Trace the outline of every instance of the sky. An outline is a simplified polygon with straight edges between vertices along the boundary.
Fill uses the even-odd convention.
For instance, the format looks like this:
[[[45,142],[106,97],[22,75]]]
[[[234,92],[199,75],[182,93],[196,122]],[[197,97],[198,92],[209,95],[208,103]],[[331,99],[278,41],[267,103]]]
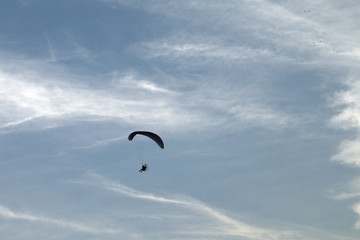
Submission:
[[[356,0],[224,0],[145,1],[131,0],[2,0],[0,6],[0,233],[4,239],[25,240],[49,239],[100,240],[127,239],[132,240],[191,239],[260,240],[354,240],[360,237],[360,15],[360,2]],[[149,138],[137,136],[130,142],[126,137],[135,130],[155,131],[164,140],[165,148],[161,149]],[[138,172],[144,162],[149,166],[148,172]]]

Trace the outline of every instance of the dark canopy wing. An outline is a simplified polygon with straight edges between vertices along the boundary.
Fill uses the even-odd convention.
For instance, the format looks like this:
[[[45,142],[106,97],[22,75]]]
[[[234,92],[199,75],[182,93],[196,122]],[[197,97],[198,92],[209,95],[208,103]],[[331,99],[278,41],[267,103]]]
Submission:
[[[135,136],[136,135],[138,134],[146,136],[150,138],[154,141],[159,145],[159,147],[163,149],[164,148],[164,144],[161,138],[156,134],[151,132],[145,131],[134,131],[136,132],[132,132],[128,137],[129,141],[131,141]]]

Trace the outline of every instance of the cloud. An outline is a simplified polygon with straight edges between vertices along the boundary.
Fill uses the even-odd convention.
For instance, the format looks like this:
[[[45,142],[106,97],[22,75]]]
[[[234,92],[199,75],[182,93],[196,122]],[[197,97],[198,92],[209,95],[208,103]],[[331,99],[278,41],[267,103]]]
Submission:
[[[71,221],[67,221],[59,219],[41,216],[42,215],[36,215],[27,213],[15,212],[6,207],[2,205],[0,205],[0,216],[4,218],[12,219],[23,220],[31,222],[37,222],[55,225],[60,227],[67,228],[71,229],[75,231],[88,233],[95,234],[115,234],[121,232],[120,230],[116,230],[107,228],[99,228],[92,226],[87,225],[76,222]]]
[[[60,61],[64,61],[74,59],[80,59],[86,62],[93,62],[93,55],[91,51],[82,45],[75,39],[74,35],[69,31],[62,30],[62,31],[56,33],[52,33],[46,32],[44,35],[45,40],[46,40],[51,61],[56,62]]]
[[[359,218],[355,224],[355,228],[358,229],[360,229],[360,202],[356,204],[353,206],[353,211],[357,214]]]
[[[342,188],[345,190],[339,191],[330,191],[330,197],[336,200],[345,200],[359,197],[360,195],[360,178],[356,178],[358,179],[354,179],[345,185],[346,186]]]
[[[360,139],[356,139],[351,141],[347,140],[342,141],[338,149],[338,151],[331,159],[347,165],[359,167],[360,165]]]
[[[359,167],[360,165],[360,160],[359,156],[360,150],[360,96],[360,82],[356,78],[354,74],[353,76],[346,80],[344,83],[348,90],[343,90],[336,93],[333,99],[332,98],[331,106],[339,109],[337,114],[332,117],[329,122],[331,127],[338,128],[346,130],[355,130],[356,136],[358,136],[351,140],[343,140],[338,148],[337,153],[331,159],[347,165]]]
[[[204,79],[195,85],[192,80],[185,84],[186,90],[180,92],[175,89],[184,88],[184,83],[177,81],[161,85],[152,81],[150,77],[143,77],[135,71],[131,71],[120,74],[115,73],[108,83],[97,89],[85,83],[78,76],[70,74],[68,69],[39,60],[12,57],[7,64],[0,63],[0,105],[2,109],[0,121],[0,129],[9,131],[28,126],[44,128],[65,124],[69,122],[84,119],[102,121],[112,121],[131,125],[154,126],[160,126],[164,129],[178,130],[183,129],[191,130],[217,126],[226,126],[232,125],[244,127],[244,123],[248,123],[253,126],[285,126],[290,118],[286,113],[280,112],[265,103],[260,103],[260,97],[250,96],[245,92],[256,93],[253,91],[245,88],[240,92],[236,89],[229,88],[228,84],[213,83],[217,86],[209,84]],[[223,111],[222,115],[216,114]]]
[[[338,91],[331,100],[330,105],[337,111],[329,121],[329,126],[335,128],[350,131],[352,132],[352,136],[350,139],[342,140],[339,145],[335,153],[331,158],[331,160],[350,167],[356,168],[360,168],[360,96],[360,83],[359,79],[360,75],[358,69],[354,69],[352,63],[347,65],[350,69],[351,72],[348,77],[343,80],[343,84],[344,90]],[[345,186],[345,190],[340,191],[340,193],[336,193],[332,197],[337,200],[358,199],[360,195],[359,183],[359,179],[355,179]],[[360,228],[360,204],[356,203],[352,208],[354,213],[358,215],[358,219],[354,225],[354,226],[358,231]],[[356,54],[349,54],[343,51],[342,55],[346,57],[346,63],[351,61],[356,62],[360,60]]]
[[[197,34],[206,33],[215,36],[221,35],[221,39],[226,40],[232,40],[233,43],[238,44],[244,42],[250,45],[256,45],[248,41],[244,41],[244,36],[248,37],[248,40],[255,38],[264,40],[269,35],[274,37],[266,40],[269,42],[273,41],[280,43],[284,46],[292,46],[296,42],[286,41],[291,39],[298,42],[303,41],[309,34],[309,32],[300,32],[306,28],[312,33],[323,30],[320,24],[315,22],[311,21],[303,15],[302,9],[297,13],[278,4],[275,4],[268,1],[229,1],[220,3],[216,1],[184,1],[180,2],[150,1],[145,4],[140,4],[136,1],[118,1],[114,0],[114,2],[143,9],[143,10],[164,15],[173,18],[182,20],[186,23],[188,28],[202,30],[192,35],[192,40]],[[178,46],[172,49],[180,52],[187,51],[203,52],[208,51],[213,55],[211,49],[219,49],[220,45],[209,45],[199,44],[193,45],[190,44],[186,45]],[[237,41],[231,38],[235,36],[242,37]],[[163,47],[171,49],[171,46],[164,44]],[[279,36],[286,36],[286,39],[280,39]],[[194,16],[195,13],[197,18],[188,18]],[[228,51],[228,55],[232,55]],[[220,40],[220,38],[215,39]],[[261,43],[266,44],[266,42]]]
[[[344,239],[355,240],[350,237],[340,236],[321,230],[306,226],[278,222],[271,225],[281,227],[281,229],[276,229],[260,227],[240,221],[221,210],[215,208],[203,202],[191,197],[177,194],[164,196],[152,193],[140,191],[115,181],[113,181],[93,171],[88,172],[89,179],[67,181],[71,184],[82,184],[91,186],[106,190],[123,195],[130,198],[142,200],[149,203],[158,204],[162,207],[161,214],[153,214],[147,213],[137,217],[137,219],[150,217],[154,221],[159,221],[162,226],[167,226],[167,230],[162,227],[162,236],[169,236],[175,239],[197,239],[201,238],[212,239],[254,239],[258,240],[262,239],[281,240],[301,240],[305,239],[314,240],[322,239],[337,240]],[[176,227],[174,230],[170,225],[165,225],[175,223]],[[158,205],[152,205],[151,209],[157,209]],[[173,207],[167,208],[168,204]]]
[[[358,53],[358,46],[356,40],[360,35],[352,18],[356,16],[358,7],[347,4],[340,5],[335,2],[321,1],[315,2],[307,1],[300,4],[283,2],[279,3],[261,0],[255,1],[228,1],[220,3],[216,1],[184,1],[180,2],[152,1],[145,3],[137,1],[111,0],[99,0],[106,3],[119,4],[168,17],[182,23],[172,34],[166,36],[162,35],[157,39],[135,45],[131,49],[137,51],[141,50],[138,55],[149,59],[163,58],[166,63],[169,59],[187,67],[212,64],[212,66],[237,65],[241,62],[277,62],[284,65],[293,64],[307,64],[319,66],[326,64],[339,67],[345,63],[355,66],[354,61]],[[312,9],[311,14],[304,14],[304,5]],[[341,21],[334,21],[334,19],[341,19]]]
[[[115,138],[103,139],[95,142],[89,145],[74,147],[70,148],[72,149],[76,149],[80,150],[85,149],[89,149],[101,147],[106,145],[121,141],[124,141],[122,140],[127,139],[127,137],[119,137]]]
[[[28,72],[26,68],[15,74],[1,69],[0,65],[0,103],[2,110],[0,124],[0,128],[14,127],[27,122],[34,122],[41,120],[47,122],[69,120],[85,117],[88,119],[94,118],[122,122],[130,124],[161,125],[165,128],[170,128],[189,125],[192,126],[197,122],[202,122],[202,112],[192,112],[185,109],[175,102],[176,99],[166,96],[158,95],[165,93],[170,95],[173,93],[147,81],[132,81],[138,87],[130,91],[125,85],[115,90],[110,88],[110,84],[102,89],[97,90],[81,83],[75,84],[58,76],[43,71],[35,72]],[[147,92],[141,92],[141,88]]]
[[[147,41],[136,42],[128,48],[128,53],[147,60],[169,64],[175,69],[189,69],[183,74],[169,74],[175,81],[167,79],[163,76],[152,76],[139,70],[121,71],[114,70],[113,78],[106,81],[103,76],[82,76],[82,78],[90,77],[96,82],[103,82],[102,87],[87,85],[79,77],[70,73],[71,69],[60,68],[59,61],[74,58],[91,61],[92,55],[70,31],[63,31],[59,33],[47,32],[44,36],[47,42],[51,63],[40,60],[36,60],[42,67],[32,72],[29,63],[35,59],[16,60],[10,59],[11,67],[19,65],[18,71],[10,71],[0,64],[0,85],[5,93],[0,99],[0,104],[5,107],[0,122],[0,128],[12,129],[41,122],[41,126],[64,124],[66,120],[89,119],[112,121],[126,124],[167,128],[174,131],[187,129],[191,131],[217,127],[223,129],[229,126],[239,129],[251,127],[261,127],[275,129],[292,126],[298,116],[293,116],[278,106],[274,98],[258,87],[266,79],[267,68],[262,68],[259,73],[252,75],[259,63],[289,60],[306,48],[308,39],[302,37],[314,24],[281,6],[264,1],[232,1],[220,4],[215,1],[180,2],[152,1],[148,3],[137,1],[102,1],[113,4],[121,4],[170,17],[178,20],[185,21],[195,14],[197,18],[188,23],[189,30],[182,30]],[[251,79],[240,79],[238,71],[228,71],[235,68],[250,70]],[[194,70],[198,70],[197,66],[205,66],[204,71],[196,75],[188,74]],[[257,87],[247,86],[246,81],[250,82]],[[44,69],[55,69],[55,73]],[[298,24],[300,29],[291,27]]]
[[[180,40],[177,35],[176,38],[151,42],[146,42],[135,48],[139,51],[142,49],[145,54],[145,58],[162,58],[175,60],[179,61],[180,59],[184,63],[192,58],[191,63],[202,64],[217,64],[220,62],[226,62],[230,63],[241,60],[255,60],[261,58],[265,58],[269,59],[276,56],[268,49],[254,49],[244,46],[236,47],[238,46],[228,46],[218,45],[211,43],[207,40],[206,42],[198,40],[189,41],[188,37],[185,38],[188,40]],[[195,59],[199,59],[196,62]]]
[[[148,80],[144,80],[140,77],[138,76],[139,74],[135,71],[129,71],[128,73],[118,76],[120,75],[116,72],[113,73],[113,78],[111,84],[115,87],[119,89],[128,88],[126,89],[139,90],[144,90],[155,93],[162,93],[171,95],[180,94],[173,91],[172,91],[163,87],[161,87],[157,84]]]
[[[338,193],[333,195],[332,198],[336,200],[344,200],[356,197],[359,197],[360,195],[360,190],[359,192],[347,193]]]
[[[196,228],[192,229],[187,228],[186,230],[182,231],[182,225],[177,224],[176,234],[179,235],[198,237],[204,236],[211,237],[221,236],[226,238],[229,237],[233,237],[249,239],[271,239],[275,240],[296,239],[303,239],[302,235],[296,231],[286,230],[276,230],[257,227],[235,219],[225,214],[221,211],[193,198],[184,196],[166,197],[161,196],[151,193],[139,191],[124,185],[118,182],[112,181],[94,172],[89,172],[90,180],[81,180],[69,181],[69,183],[84,184],[104,189],[112,192],[119,193],[128,197],[161,204],[170,204],[190,211],[192,218],[198,216]],[[341,239],[333,236],[328,239]],[[316,238],[308,238],[311,239],[318,239]],[[187,221],[191,221],[189,218]]]
[[[355,129],[360,130],[360,96],[359,98],[360,90],[360,83],[357,78],[358,76],[357,71],[353,71],[353,73],[346,79],[345,79],[343,83],[346,90],[338,91],[335,95],[330,106],[340,108],[339,113],[332,117],[330,122],[334,128],[335,127],[345,129]]]
[[[300,16],[293,11],[267,1],[229,1],[220,3],[219,1],[149,1],[117,1],[119,2],[178,19],[169,36],[161,35],[155,39],[134,44],[132,48],[141,47],[139,55],[153,64],[166,62],[173,69],[179,67],[188,71],[176,80],[181,83],[172,84],[168,81],[161,81],[142,72],[125,72],[107,81],[104,76],[82,76],[92,78],[93,82],[102,82],[102,86],[83,83],[67,69],[61,68],[56,63],[69,59],[79,58],[85,60],[91,57],[91,52],[76,41],[72,42],[68,39],[64,45],[59,44],[53,35],[48,35],[48,48],[53,64],[35,60],[39,66],[33,70],[32,58],[18,61],[3,57],[13,65],[8,70],[3,62],[0,68],[0,96],[1,112],[0,125],[3,129],[10,130],[30,124],[42,123],[40,127],[56,124],[65,124],[80,119],[116,122],[122,124],[142,126],[158,126],[175,131],[213,129],[229,129],[233,132],[250,127],[281,128],[292,125],[298,117],[290,115],[263,89],[258,88],[262,80],[268,80],[267,70],[262,67],[260,81],[258,75],[247,80],[256,84],[249,86],[241,80],[248,77],[238,73],[266,63],[284,63],[284,59],[300,60],[291,63],[311,63],[314,68],[326,62],[322,56],[335,55],[330,50],[335,46],[337,50],[337,66],[344,63],[343,59],[356,59],[358,55],[357,49],[353,47],[359,36],[355,30],[350,36],[356,40],[349,41],[339,27],[329,28],[327,22],[321,22],[319,17],[312,15]],[[247,235],[240,230],[250,229],[249,235],[259,232],[260,236],[265,238],[262,232],[247,225],[238,231],[238,227],[244,224],[215,209],[193,199],[172,197],[168,198],[141,192],[122,186],[108,184],[108,190],[115,191],[130,197],[154,202],[174,205],[193,210],[219,222],[223,233],[226,229],[237,236]],[[358,164],[356,140],[343,143],[334,159],[347,164]],[[356,105],[334,119],[333,123],[351,129],[358,124]],[[117,138],[100,140],[78,148],[94,148],[117,140]],[[313,49],[312,42],[326,36],[322,44]],[[185,26],[190,27],[179,34],[177,26]],[[332,6],[320,0],[317,5]],[[332,21],[337,21],[340,15],[332,15]],[[298,10],[303,11],[302,5]],[[290,65],[284,64],[285,69]]]

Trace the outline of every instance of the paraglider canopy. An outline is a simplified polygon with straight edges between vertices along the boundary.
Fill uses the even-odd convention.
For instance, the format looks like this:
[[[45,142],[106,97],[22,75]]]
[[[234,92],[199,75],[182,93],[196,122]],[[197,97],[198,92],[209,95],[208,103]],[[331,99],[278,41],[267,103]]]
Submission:
[[[136,131],[134,132],[133,132],[128,136],[128,140],[131,141],[132,141],[132,140],[135,136],[136,135],[138,134],[146,136],[150,138],[154,141],[159,145],[159,147],[163,149],[164,148],[164,144],[161,138],[156,134],[152,132],[146,131]]]

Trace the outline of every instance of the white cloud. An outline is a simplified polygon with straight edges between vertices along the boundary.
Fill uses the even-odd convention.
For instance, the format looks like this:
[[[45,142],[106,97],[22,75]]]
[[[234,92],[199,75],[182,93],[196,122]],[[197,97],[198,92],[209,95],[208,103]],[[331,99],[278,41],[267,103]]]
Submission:
[[[338,161],[344,164],[351,165],[359,167],[360,165],[360,139],[359,139],[352,141],[346,140],[342,141],[339,147],[337,154],[332,157],[331,159],[337,161]]]
[[[100,147],[117,142],[123,141],[124,140],[128,138],[126,137],[119,137],[115,138],[103,139],[95,142],[89,145],[74,147],[70,149],[88,149]]]
[[[345,200],[353,198],[356,198],[360,196],[360,178],[356,178],[358,179],[355,179],[346,184],[346,185],[342,191],[331,191],[330,194],[331,197],[336,200]]]
[[[232,42],[236,42],[235,36],[240,37],[244,34],[250,41],[263,39],[267,42],[273,42],[280,46],[302,52],[305,50],[317,51],[312,46],[313,41],[320,43],[321,47],[330,50],[335,48],[341,52],[346,52],[350,51],[352,55],[358,51],[357,42],[360,32],[355,19],[359,10],[359,5],[350,1],[343,3],[322,0],[318,1],[303,1],[298,3],[283,1],[254,0],[241,1],[231,0],[223,2],[198,0],[199,1],[187,1],[173,2],[156,0],[144,2],[135,0],[134,1],[122,0],[98,0],[107,3],[120,4],[167,16],[176,19],[180,19],[184,21],[187,28],[199,30],[185,37],[191,37],[199,33],[210,33],[212,37],[221,35],[222,39],[232,39]],[[192,50],[199,51],[208,50],[209,45],[197,44],[185,44],[183,45],[173,45],[177,51],[188,51]],[[304,9],[312,11],[309,13],[304,13]],[[171,45],[162,47],[171,47]],[[202,35],[208,37],[208,35]]]
[[[178,94],[174,91],[172,91],[162,87],[158,86],[157,84],[147,80],[142,80],[135,71],[131,71],[121,76],[115,72],[113,75],[112,85],[119,89],[127,88],[135,90],[144,90],[155,93],[160,93],[171,94],[171,95]]]
[[[356,197],[359,197],[360,195],[360,190],[359,192],[355,193],[357,192],[351,193],[345,193],[335,194],[333,197],[333,199],[338,200],[344,200]]]
[[[37,69],[29,80],[29,66],[23,62],[14,61],[12,65],[24,66],[16,74],[0,69],[0,87],[4,87],[5,94],[0,98],[0,102],[4,107],[0,121],[0,127],[7,128],[35,121],[54,121],[84,117],[115,121],[130,124],[153,126],[160,125],[168,129],[201,129],[217,126],[234,126],[238,128],[255,127],[275,128],[290,126],[289,122],[295,123],[294,117],[266,100],[270,97],[263,92],[240,86],[234,87],[231,79],[217,79],[205,73],[201,79],[190,79],[193,86],[187,87],[185,91],[178,91],[178,84],[161,85],[154,77],[143,77],[135,71],[131,72],[115,74],[111,83],[105,83],[102,89],[97,90],[90,86],[78,86],[72,83],[72,78],[76,78],[63,69],[61,74],[68,78],[66,82],[62,76],[54,80],[53,74]],[[195,13],[197,17],[189,23],[189,32],[184,31],[147,42],[135,43],[130,49],[147,58],[162,58],[168,60],[177,67],[191,68],[192,66],[204,64],[212,69],[220,68],[216,73],[226,78],[229,69],[223,65],[239,66],[242,62],[261,61],[270,62],[292,58],[288,53],[296,51],[300,52],[311,45],[308,34],[315,23],[297,15],[285,8],[265,1],[250,1],[244,2],[232,1],[220,4],[216,1],[178,2],[154,1],[147,3],[136,1],[103,1],[123,4],[187,21]],[[75,57],[91,60],[91,53],[79,43],[72,33],[65,31],[58,35],[50,32],[45,34],[51,58],[55,61]],[[193,34],[192,30],[203,29],[200,34]],[[210,82],[216,81],[222,84],[210,86]],[[244,94],[245,90],[252,94]],[[226,82],[227,87],[221,86]],[[224,99],[224,94],[229,99]]]
[[[341,54],[346,57],[345,63],[351,70],[350,77],[344,80],[343,83],[346,89],[336,93],[333,98],[330,105],[336,109],[337,113],[330,119],[329,124],[332,127],[340,129],[352,131],[353,135],[352,139],[345,140],[341,141],[336,153],[330,159],[345,165],[356,168],[360,167],[360,96],[360,86],[358,69],[353,68],[352,64],[358,65],[359,58],[354,51],[350,51],[351,54],[344,52]],[[333,195],[333,198],[337,200],[356,199],[360,196],[359,179],[355,179],[348,184],[345,188],[347,190]],[[360,213],[360,204],[358,203],[353,206],[353,210],[359,217]],[[360,228],[360,217],[355,223],[355,227],[358,231]]]
[[[141,49],[140,55],[149,58],[160,58],[171,59],[179,64],[186,64],[187,67],[210,63],[214,65],[237,64],[243,60],[250,61],[260,61],[271,62],[278,61],[282,64],[286,63],[318,65],[325,64],[340,66],[344,64],[356,66],[354,62],[358,63],[358,45],[356,40],[360,35],[356,23],[351,19],[356,15],[358,6],[349,4],[340,5],[335,2],[323,1],[305,1],[300,4],[283,2],[274,2],[261,0],[257,1],[228,1],[220,3],[216,1],[183,1],[179,2],[151,1],[144,4],[137,1],[129,1],[105,0],[109,2],[122,4],[169,17],[176,20],[181,19],[186,27],[178,29],[170,35],[136,45],[131,49],[137,51]],[[304,14],[304,6],[312,8],[312,13]]]
[[[76,222],[53,218],[41,216],[42,215],[36,215],[28,213],[15,212],[6,207],[2,205],[0,205],[0,216],[4,218],[13,219],[23,220],[31,222],[38,222],[55,225],[61,227],[65,228],[69,228],[75,231],[84,232],[94,234],[115,234],[120,232],[120,230],[116,230],[107,228],[99,228],[92,226],[83,224]]]
[[[200,80],[196,85],[192,85],[185,91],[180,92],[173,90],[179,87],[176,82],[162,86],[148,79],[133,71],[119,76],[115,74],[101,89],[95,89],[88,85],[83,84],[81,80],[76,76],[69,74],[67,70],[48,63],[37,60],[32,61],[26,59],[10,59],[8,64],[0,64],[0,104],[2,111],[0,115],[0,129],[15,129],[25,124],[35,124],[40,123],[42,128],[64,123],[68,120],[85,119],[96,119],[120,122],[133,125],[152,126],[160,126],[164,129],[201,129],[213,126],[220,126],[226,123],[244,127],[244,122],[254,126],[284,126],[288,122],[289,116],[274,109],[266,104],[259,104],[256,96],[248,96],[243,89],[240,95],[237,89],[232,89],[222,83],[215,86],[209,85],[207,81]],[[225,113],[221,115],[213,114],[219,111]],[[242,124],[235,124],[238,120]],[[250,90],[251,94],[255,92]]]
[[[44,35],[45,40],[47,41],[48,49],[51,61],[55,62],[73,59],[79,59],[83,60],[87,62],[92,62],[93,60],[91,51],[82,45],[77,41],[72,33],[68,31],[63,30],[55,34],[51,34],[47,31]]]
[[[151,95],[142,93],[138,94],[138,89],[134,89],[130,92],[126,87],[121,88],[116,91],[105,86],[103,90],[95,90],[79,84],[71,84],[67,81],[52,76],[48,73],[41,72],[29,74],[26,69],[17,74],[10,73],[0,70],[0,104],[2,109],[0,123],[0,127],[4,128],[19,125],[25,122],[37,120],[38,119],[50,121],[55,121],[65,119],[74,119],[86,116],[88,118],[100,118],[109,120],[122,121],[130,124],[161,125],[165,128],[169,128],[190,125],[194,125],[191,123],[201,122],[202,112],[192,112],[185,109],[175,102],[175,100],[167,96],[162,96],[157,94],[172,93],[147,81],[140,81],[132,80],[141,88],[154,94]]]
[[[332,106],[340,109],[339,112],[330,119],[330,126],[347,130],[355,130],[356,135],[359,136],[360,132],[360,82],[354,79],[355,75],[348,79],[345,83],[348,89],[341,91],[337,93],[332,101]],[[360,160],[359,156],[360,150],[360,138],[356,137],[355,139],[351,140],[346,140],[342,141],[340,145],[336,154],[331,158],[334,160],[341,162],[341,163],[359,167],[360,165]]]
[[[269,59],[275,56],[269,49],[254,49],[244,46],[236,47],[238,46],[230,46],[216,45],[211,43],[207,40],[208,43],[202,42],[197,43],[189,40],[188,36],[184,41],[179,41],[178,36],[174,39],[163,40],[160,42],[153,42],[143,43],[141,47],[145,54],[145,58],[158,58],[160,57],[173,59],[182,59],[182,61],[187,61],[191,58],[196,58],[200,59],[195,64],[203,64],[211,63],[215,64],[221,62],[232,62],[242,60],[254,60],[257,58],[265,58]],[[191,64],[195,63],[192,60]],[[138,45],[136,48],[139,49]]]
[[[94,172],[89,172],[90,179],[68,181],[68,183],[75,184],[84,184],[99,188],[123,195],[127,197],[146,201],[150,203],[156,203],[164,207],[160,215],[155,213],[150,216],[142,216],[139,218],[145,218],[149,217],[156,221],[162,222],[162,225],[172,223],[176,225],[176,229],[168,228],[172,230],[162,229],[162,236],[169,236],[182,239],[197,239],[201,238],[210,239],[249,239],[260,240],[264,239],[281,240],[304,240],[302,239],[314,240],[326,239],[337,240],[344,239],[355,240],[350,237],[339,236],[331,233],[310,227],[279,222],[271,225],[281,227],[280,229],[265,228],[246,223],[228,215],[224,212],[194,198],[178,194],[174,195],[161,196],[157,194],[147,192],[143,192],[129,187],[118,182],[110,180]],[[166,208],[167,205],[171,205],[174,207]],[[151,207],[157,209],[155,205]],[[176,211],[173,215],[171,211]],[[190,224],[194,221],[194,225]]]
[[[355,224],[355,228],[358,229],[360,229],[360,202],[356,204],[353,206],[353,211],[357,214],[359,218]]]
[[[203,216],[202,221],[208,222],[215,221],[216,225],[209,228],[201,229],[202,224],[205,226],[209,224],[198,222],[196,226],[196,230],[194,229],[190,232],[181,232],[181,226],[178,226],[177,234],[193,235],[198,237],[203,235],[209,237],[213,235],[218,236],[232,236],[243,237],[247,239],[271,239],[275,240],[282,239],[293,239],[299,235],[293,231],[284,231],[267,229],[258,227],[239,221],[228,216],[219,210],[216,209],[209,206],[204,203],[192,198],[183,196],[171,197],[162,197],[152,193],[142,192],[126,186],[117,182],[112,181],[94,172],[88,172],[92,180],[70,181],[70,183],[85,184],[105,189],[114,192],[122,194],[128,197],[140,199],[148,201],[166,204],[172,204],[190,210],[193,217],[194,214]]]
[[[270,108],[270,107],[263,106],[260,104],[249,103],[251,104],[243,105],[240,104],[231,108],[230,111],[232,113],[239,119],[241,119],[246,122],[251,123],[251,122],[257,124],[261,126],[267,126],[271,129],[271,125],[275,128],[287,126],[292,121],[292,127],[296,126],[296,121],[289,116],[283,113]]]

